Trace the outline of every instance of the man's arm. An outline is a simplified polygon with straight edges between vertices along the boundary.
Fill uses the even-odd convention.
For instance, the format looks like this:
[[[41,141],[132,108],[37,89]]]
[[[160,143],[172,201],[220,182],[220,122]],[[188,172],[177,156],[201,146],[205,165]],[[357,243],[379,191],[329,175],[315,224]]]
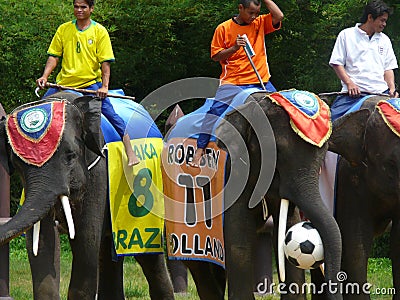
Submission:
[[[384,79],[386,82],[389,88],[389,96],[392,97],[398,97],[398,93],[396,91],[395,84],[395,80],[394,71],[392,70],[388,70],[384,72]]]
[[[59,57],[51,56],[49,56],[47,61],[45,67],[44,71],[41,77],[36,80],[36,83],[38,87],[42,89],[45,88],[48,78],[57,65],[59,61]]]
[[[264,2],[267,8],[271,14],[272,18],[272,23],[274,26],[280,23],[283,19],[284,15],[283,13],[277,5],[271,0],[264,0]]]
[[[229,48],[223,50],[214,55],[212,58],[215,61],[221,61],[226,60],[230,57],[242,47],[246,45],[245,38],[241,36],[236,37],[236,41],[235,45]]]
[[[102,78],[102,86],[101,88],[97,90],[97,96],[101,98],[102,99],[107,97],[109,85],[110,75],[111,71],[110,62],[106,61],[101,64]]]
[[[334,70],[338,78],[346,84],[348,91],[349,95],[355,97],[359,96],[361,92],[359,88],[350,78],[346,72],[344,66],[341,65],[331,64],[331,66]]]

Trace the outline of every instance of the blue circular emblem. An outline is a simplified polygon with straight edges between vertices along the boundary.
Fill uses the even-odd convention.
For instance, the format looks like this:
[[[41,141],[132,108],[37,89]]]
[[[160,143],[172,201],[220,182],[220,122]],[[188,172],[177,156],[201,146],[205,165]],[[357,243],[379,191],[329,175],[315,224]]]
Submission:
[[[304,92],[294,92],[293,97],[294,101],[296,102],[302,107],[309,109],[313,111],[317,109],[318,109],[318,103],[317,99],[310,94],[303,91]]]
[[[23,130],[24,130],[29,133],[34,133],[39,131],[43,129],[46,123],[48,118],[48,114],[47,111],[41,108],[31,108],[33,109],[26,110],[22,115],[20,120],[20,124]]]

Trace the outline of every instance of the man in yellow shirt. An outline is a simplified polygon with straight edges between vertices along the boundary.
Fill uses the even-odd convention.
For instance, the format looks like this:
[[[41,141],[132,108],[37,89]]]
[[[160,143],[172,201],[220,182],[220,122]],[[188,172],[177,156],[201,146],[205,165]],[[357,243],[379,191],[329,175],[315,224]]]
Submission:
[[[219,61],[222,67],[222,72],[220,76],[220,86],[216,93],[214,102],[204,118],[199,136],[197,140],[197,148],[193,160],[188,164],[194,167],[198,167],[205,148],[209,142],[211,131],[216,120],[229,106],[235,96],[244,89],[257,87],[261,89],[262,86],[243,48],[246,44],[245,36],[246,35],[255,53],[252,59],[267,91],[272,92],[277,91],[270,81],[270,75],[267,60],[265,41],[265,35],[280,29],[283,14],[277,5],[271,0],[263,0],[270,13],[260,15],[261,4],[259,0],[239,0],[239,14],[222,23],[216,28],[211,45],[211,58],[215,61]]]
[[[42,76],[36,80],[37,86],[41,88],[45,88],[48,78],[57,65],[60,59],[62,59],[61,71],[58,74],[56,80],[57,84],[74,88],[83,88],[97,91],[97,96],[102,99],[102,113],[107,118],[117,131],[123,141],[128,159],[128,165],[131,166],[139,163],[131,145],[129,135],[125,133],[126,123],[115,112],[111,103],[107,97],[110,77],[110,63],[115,60],[109,35],[105,27],[91,19],[91,15],[94,9],[94,0],[74,0],[74,14],[77,19],[60,25],[55,34],[49,47],[48,52],[49,56]],[[56,88],[51,88],[43,95],[46,97],[58,91]]]

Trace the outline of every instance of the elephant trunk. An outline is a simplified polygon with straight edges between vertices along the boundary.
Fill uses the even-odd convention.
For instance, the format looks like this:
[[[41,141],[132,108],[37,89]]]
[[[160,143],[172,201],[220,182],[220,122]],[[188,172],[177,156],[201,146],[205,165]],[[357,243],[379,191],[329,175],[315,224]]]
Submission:
[[[62,193],[53,192],[44,186],[42,190],[38,185],[40,185],[36,181],[35,184],[26,184],[25,195],[25,201],[14,217],[8,222],[0,227],[0,245],[4,244],[28,230],[36,223],[45,217],[55,205],[61,195],[68,194],[68,189],[62,189]],[[35,192],[31,191],[31,186],[35,186]],[[46,187],[56,186],[47,184]]]
[[[4,244],[8,242],[12,239],[20,235],[24,232],[28,230],[36,223],[46,216],[49,211],[51,207],[43,206],[39,208],[37,207],[33,207],[27,203],[23,205],[15,216],[8,222],[2,226],[0,226],[0,245]],[[55,201],[51,202],[54,206]]]
[[[318,187],[318,177],[313,174],[305,174],[303,179],[298,181],[297,177],[292,184],[297,187],[298,198],[303,200],[300,202],[296,203],[316,228],[320,234],[324,247],[324,266],[325,280],[330,282],[337,283],[338,281],[337,276],[340,270],[341,254],[342,247],[340,230],[334,218],[322,201]],[[329,298],[336,299],[337,295],[333,296],[329,294]]]

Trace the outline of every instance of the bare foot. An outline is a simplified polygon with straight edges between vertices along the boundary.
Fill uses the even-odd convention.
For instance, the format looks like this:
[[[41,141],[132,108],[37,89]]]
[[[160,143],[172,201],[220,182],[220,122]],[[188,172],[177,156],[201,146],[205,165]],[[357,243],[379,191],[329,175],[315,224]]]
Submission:
[[[134,153],[133,151],[129,156],[128,154],[128,165],[129,167],[139,164],[140,162]]]
[[[126,154],[128,159],[128,166],[130,167],[139,164],[140,162],[135,154],[135,153],[131,144],[130,139],[128,134],[125,134],[122,139],[125,149]]]
[[[201,160],[202,157],[204,153],[204,149],[200,148],[197,148],[194,156],[191,162],[187,163],[190,164],[188,165],[195,168],[199,168]]]

